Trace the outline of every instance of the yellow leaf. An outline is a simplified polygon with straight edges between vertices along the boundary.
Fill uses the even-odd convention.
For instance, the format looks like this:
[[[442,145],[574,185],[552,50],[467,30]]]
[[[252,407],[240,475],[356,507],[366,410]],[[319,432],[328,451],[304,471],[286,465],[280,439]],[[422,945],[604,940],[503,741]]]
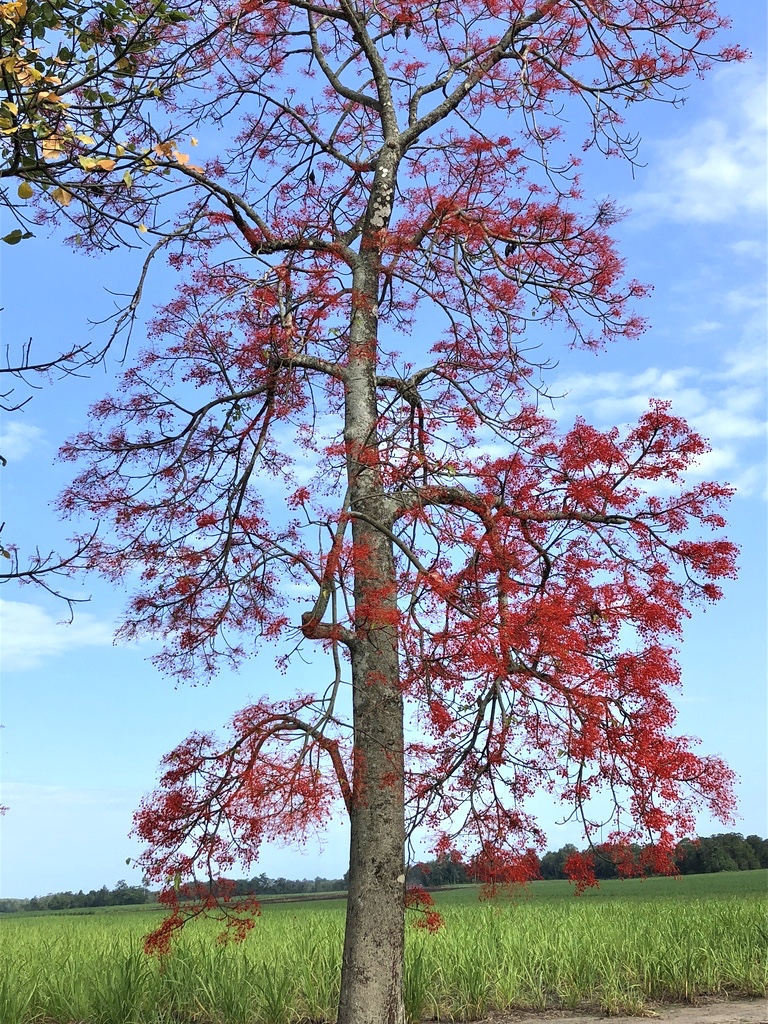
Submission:
[[[41,80],[43,77],[42,73],[32,66],[28,64],[24,64],[23,66],[15,69],[15,75],[18,81],[24,86],[28,86]]]
[[[27,14],[27,5],[26,0],[14,0],[14,2],[4,3],[0,4],[0,18],[10,23],[15,23],[21,20]]]
[[[91,170],[97,165],[97,161],[95,158],[83,156],[81,155],[78,159],[80,166],[85,170]]]
[[[116,161],[114,159],[104,158],[96,161],[96,166],[105,171],[109,171],[113,170],[116,165]]]
[[[182,153],[177,150],[174,150],[173,155],[174,159],[179,165],[188,167],[188,169],[203,173],[203,167],[189,163],[190,159],[190,155]]]
[[[18,186],[17,194],[20,198],[25,200],[30,198],[35,193],[29,182],[25,181]]]
[[[145,233],[148,231],[147,225],[142,223],[137,226],[140,233]]]
[[[78,133],[74,135],[76,139],[84,144],[89,145],[95,144],[95,139],[91,136],[86,134]]]
[[[123,156],[125,152],[125,148],[120,144],[116,144],[115,149],[115,153],[117,157]]]
[[[15,115],[18,113],[18,106],[16,103],[9,100],[4,100],[2,106],[12,114]]]
[[[197,146],[198,144],[198,139],[194,137],[190,137],[190,142],[192,146]]]
[[[129,190],[132,187],[133,181],[130,171],[126,170],[124,174],[122,179],[126,186]]]
[[[72,199],[72,195],[61,187],[57,187],[51,194],[51,198],[59,205],[65,207],[71,203]]]
[[[45,139],[41,140],[41,150],[45,159],[52,160],[58,159],[62,155],[63,145],[61,139],[55,136],[52,136]]]

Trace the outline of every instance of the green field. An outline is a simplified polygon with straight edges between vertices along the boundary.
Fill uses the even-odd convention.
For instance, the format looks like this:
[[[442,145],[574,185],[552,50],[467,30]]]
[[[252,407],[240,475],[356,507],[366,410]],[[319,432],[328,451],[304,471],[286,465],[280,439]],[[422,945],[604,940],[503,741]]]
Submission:
[[[407,943],[406,996],[409,1019],[472,1020],[493,1009],[561,1007],[636,1012],[650,1001],[692,1001],[701,995],[764,996],[768,979],[767,870],[608,883],[578,899],[569,894],[568,882],[536,882],[524,893],[481,903],[472,887],[438,894],[446,925],[435,936],[409,926]],[[184,934],[173,956],[162,966],[142,953],[142,935],[158,923],[157,912],[4,915],[0,921],[0,1024],[285,1024],[332,1021],[338,992],[344,912],[343,900],[271,903],[244,944],[223,946],[214,939],[219,930],[215,922],[198,922]]]

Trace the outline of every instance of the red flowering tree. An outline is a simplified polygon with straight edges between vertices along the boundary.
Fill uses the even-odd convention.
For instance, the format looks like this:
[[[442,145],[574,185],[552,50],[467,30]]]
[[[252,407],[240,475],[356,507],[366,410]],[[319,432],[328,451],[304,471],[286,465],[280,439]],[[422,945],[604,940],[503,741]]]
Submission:
[[[728,487],[686,481],[706,445],[664,403],[654,402],[634,427],[601,432],[580,419],[563,434],[537,411],[532,337],[543,320],[588,347],[640,333],[631,305],[643,288],[626,279],[610,234],[615,208],[584,201],[561,116],[587,115],[587,146],[632,157],[620,110],[636,101],[670,95],[686,74],[738,51],[705,52],[721,22],[708,0],[519,0],[405,4],[391,0],[256,0],[230,5],[213,1],[187,10],[169,45],[180,46],[179,86],[163,95],[162,133],[146,115],[130,140],[148,181],[161,172],[189,201],[171,232],[148,200],[143,227],[161,234],[181,284],[154,321],[151,345],[124,377],[121,390],[92,409],[92,425],[64,450],[86,466],[61,501],[66,513],[89,513],[104,525],[89,549],[89,564],[114,580],[141,580],[120,633],[128,639],[147,633],[166,639],[159,665],[179,677],[200,678],[274,640],[325,651],[328,675],[290,699],[263,698],[236,715],[226,739],[195,733],[167,756],[159,788],[138,811],[135,831],[148,843],[142,866],[175,910],[154,940],[162,946],[185,917],[227,897],[217,877],[256,859],[265,840],[301,840],[343,804],[351,824],[349,891],[339,1024],[401,1023],[406,844],[417,827],[431,834],[438,855],[461,848],[490,883],[527,879],[543,838],[528,808],[529,796],[542,790],[581,818],[588,839],[596,832],[592,800],[606,793],[613,807],[612,849],[649,836],[661,861],[690,827],[697,803],[726,815],[732,805],[730,770],[674,734],[675,645],[690,604],[719,598],[718,580],[734,573],[734,547],[719,535]],[[581,885],[592,881],[588,861],[570,865]],[[203,141],[197,166],[188,157],[190,131]],[[185,890],[206,897],[191,905],[178,902]]]

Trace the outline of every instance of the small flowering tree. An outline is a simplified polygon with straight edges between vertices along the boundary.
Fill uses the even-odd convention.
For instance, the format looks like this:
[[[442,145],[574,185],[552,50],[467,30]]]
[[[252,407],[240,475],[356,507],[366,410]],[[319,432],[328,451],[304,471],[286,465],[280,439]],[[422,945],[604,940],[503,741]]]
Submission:
[[[592,801],[603,793],[612,805],[611,847],[652,838],[651,867],[663,864],[700,803],[723,815],[732,808],[731,771],[674,733],[675,646],[690,605],[719,598],[718,580],[734,575],[734,547],[720,535],[727,486],[686,482],[707,445],[657,400],[633,426],[599,431],[581,419],[563,433],[541,414],[529,339],[541,322],[557,325],[576,344],[594,347],[642,330],[630,304],[644,289],[625,278],[610,232],[617,210],[585,202],[558,112],[587,114],[587,146],[631,157],[620,108],[673,90],[685,74],[705,67],[709,39],[724,24],[705,0],[560,0],[444,3],[257,1],[192,5],[168,44],[180,47],[179,86],[163,95],[163,133],[145,116],[106,174],[119,177],[128,158],[134,169],[121,202],[143,195],[141,230],[158,233],[181,283],[152,326],[152,343],[63,454],[86,464],[62,500],[63,510],[100,519],[103,529],[88,548],[89,565],[115,580],[141,580],[120,632],[125,639],[157,634],[167,641],[159,665],[180,678],[207,676],[272,641],[324,651],[328,674],[292,698],[264,697],[237,714],[225,739],[197,732],[166,756],[159,788],[136,813],[136,833],[148,843],[142,864],[150,880],[164,884],[172,914],[151,941],[161,948],[187,916],[227,899],[220,875],[255,860],[264,841],[303,840],[341,806],[351,825],[349,893],[338,1024],[401,1024],[405,903],[417,903],[436,922],[423,897],[406,895],[404,851],[416,828],[430,835],[437,855],[461,849],[488,884],[530,879],[543,838],[528,804],[541,791],[580,817],[588,840],[598,827]],[[160,174],[189,200],[172,231],[141,188]],[[592,882],[588,860],[568,865],[581,886]],[[191,132],[202,141],[199,164],[190,163]]]

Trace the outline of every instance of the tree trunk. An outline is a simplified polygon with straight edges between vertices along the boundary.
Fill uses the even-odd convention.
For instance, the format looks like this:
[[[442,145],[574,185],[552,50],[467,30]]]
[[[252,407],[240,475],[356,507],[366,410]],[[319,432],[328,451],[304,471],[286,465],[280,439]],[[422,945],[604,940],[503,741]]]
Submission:
[[[368,651],[361,653],[357,667],[352,661],[356,730],[356,765],[351,830],[349,884],[338,1024],[405,1024],[403,997],[404,920],[404,893],[405,889],[402,748],[402,698],[397,688],[381,681],[381,662],[388,654],[371,643]]]
[[[354,285],[356,297],[351,325],[345,413],[345,435],[355,569],[355,640],[351,652],[353,696],[354,758],[349,885],[338,1024],[404,1024],[403,983],[404,933],[404,773],[403,702],[399,681],[396,575],[389,532],[392,524],[391,508],[383,486],[378,460],[376,367],[377,307],[377,261],[374,256],[367,267],[359,268]]]

